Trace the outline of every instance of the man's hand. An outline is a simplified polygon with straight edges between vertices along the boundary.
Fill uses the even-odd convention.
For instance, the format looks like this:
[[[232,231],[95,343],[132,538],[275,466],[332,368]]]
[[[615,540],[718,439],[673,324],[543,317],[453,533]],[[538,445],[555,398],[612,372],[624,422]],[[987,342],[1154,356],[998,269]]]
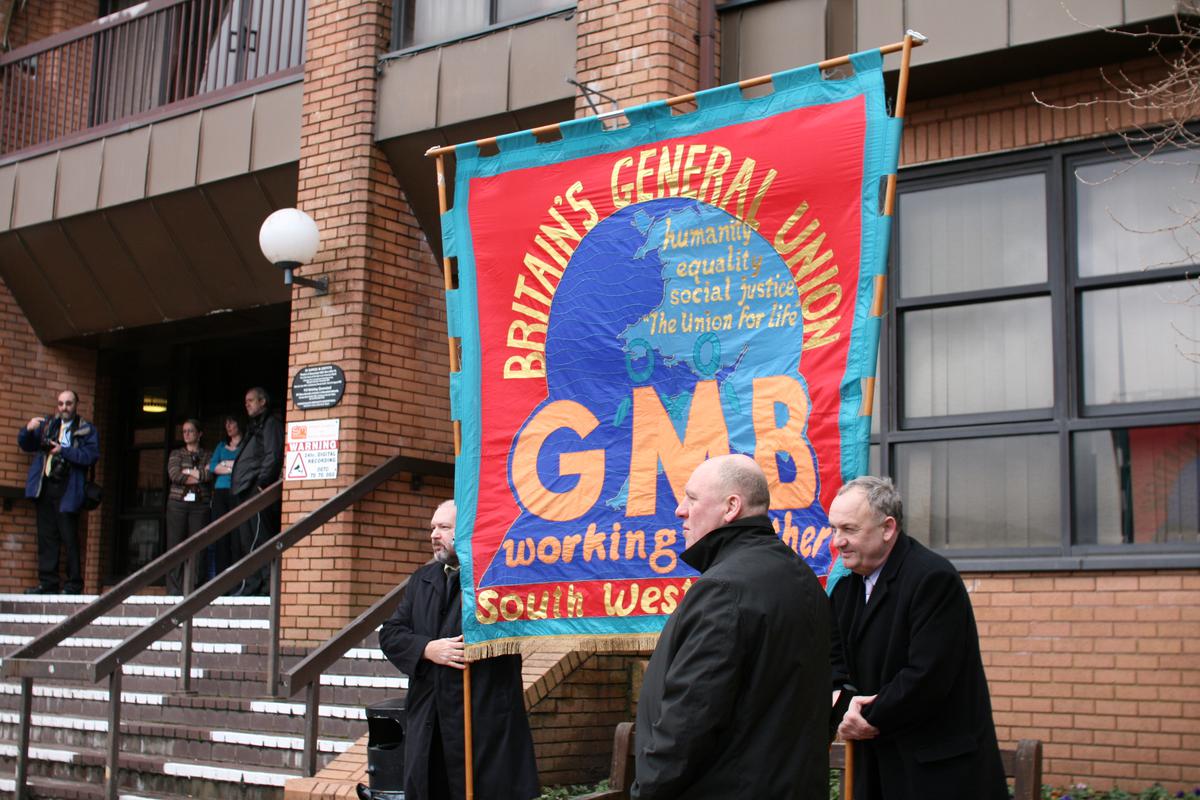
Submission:
[[[30,419],[26,426],[27,430],[32,432],[45,422],[45,417],[35,416]]]
[[[838,729],[838,737],[844,741],[873,739],[879,735],[879,730],[866,721],[862,714],[862,708],[875,700],[876,695],[869,696],[857,696],[851,699],[848,709]]]
[[[49,452],[53,455],[57,455],[61,453],[62,449],[61,444],[56,443],[53,447]]]
[[[426,646],[423,654],[423,658],[437,665],[450,667],[461,670],[465,668],[465,659],[463,639],[462,634],[454,637],[431,640]]]

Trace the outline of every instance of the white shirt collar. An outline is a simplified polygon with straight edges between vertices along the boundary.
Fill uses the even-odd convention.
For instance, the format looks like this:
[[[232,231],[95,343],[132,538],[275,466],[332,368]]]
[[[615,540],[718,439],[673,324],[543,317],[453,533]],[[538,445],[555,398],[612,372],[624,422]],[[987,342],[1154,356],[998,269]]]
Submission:
[[[865,600],[869,601],[871,595],[879,577],[886,563],[886,561],[878,567],[869,575],[864,578]]]

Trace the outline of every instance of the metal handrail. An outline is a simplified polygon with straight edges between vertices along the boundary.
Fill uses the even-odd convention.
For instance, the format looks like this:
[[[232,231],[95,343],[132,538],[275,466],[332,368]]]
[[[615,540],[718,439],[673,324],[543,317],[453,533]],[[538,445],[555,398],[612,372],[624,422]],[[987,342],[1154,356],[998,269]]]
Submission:
[[[263,0],[253,4],[214,0],[152,0],[137,6],[39,40],[0,56],[0,154],[28,156],[49,144],[75,141],[88,132],[118,130],[169,108],[174,111],[202,106],[230,93],[230,89],[268,84],[285,76],[298,75],[304,62],[305,0]]]
[[[282,675],[280,685],[283,695],[290,697],[302,690],[306,690],[306,723],[302,766],[306,776],[311,777],[316,773],[317,744],[319,733],[320,676],[352,647],[362,641],[392,613],[407,589],[410,579],[406,578],[353,621]]]
[[[37,658],[121,603],[129,597],[153,584],[189,557],[193,556],[281,498],[282,481],[278,481],[247,502],[238,506],[148,563],[100,596],[90,604],[43,633],[5,658],[0,673],[5,677],[21,676],[46,677],[47,673],[41,670],[29,671]],[[54,671],[54,677],[83,678],[91,675],[65,674],[61,671]]]
[[[15,796],[19,800],[25,798],[34,677],[98,681],[109,678],[108,744],[105,774],[105,799],[116,800],[118,793],[122,665],[180,625],[186,626],[181,657],[181,683],[190,678],[190,626],[192,617],[240,581],[270,563],[271,570],[271,642],[268,667],[268,692],[277,695],[279,679],[279,611],[280,555],[403,470],[424,474],[446,474],[450,465],[398,455],[393,456],[326,501],[306,517],[274,537],[198,589],[191,591],[194,557],[203,548],[282,497],[282,480],[277,482],[158,558],[80,611],[6,659],[0,669],[4,675],[20,677],[21,693]],[[185,558],[189,566],[185,572],[185,598],[93,661],[42,661],[44,653],[137,590],[180,564]]]
[[[0,55],[0,66],[19,61],[29,57],[38,55],[65,44],[88,38],[106,30],[127,24],[139,18],[149,16],[163,9],[189,2],[191,0],[151,0],[75,27],[40,39],[9,51]]]

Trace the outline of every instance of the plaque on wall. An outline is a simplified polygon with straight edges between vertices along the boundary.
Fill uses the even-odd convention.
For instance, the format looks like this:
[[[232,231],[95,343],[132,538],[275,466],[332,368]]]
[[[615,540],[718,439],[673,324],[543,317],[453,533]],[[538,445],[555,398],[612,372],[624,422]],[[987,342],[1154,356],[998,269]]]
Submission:
[[[345,374],[339,366],[330,364],[305,367],[295,375],[292,385],[292,398],[294,406],[301,410],[319,409],[333,407],[339,403],[345,390]]]

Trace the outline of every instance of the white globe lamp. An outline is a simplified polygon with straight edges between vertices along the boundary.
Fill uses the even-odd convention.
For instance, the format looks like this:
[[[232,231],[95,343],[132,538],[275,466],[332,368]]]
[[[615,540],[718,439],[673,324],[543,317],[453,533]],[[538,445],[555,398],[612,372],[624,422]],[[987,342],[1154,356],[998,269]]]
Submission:
[[[267,217],[260,228],[259,241],[261,251],[268,260],[284,271],[284,284],[288,286],[295,284],[314,288],[319,296],[328,292],[327,279],[310,279],[294,275],[294,270],[311,262],[317,253],[320,242],[320,233],[316,223],[306,212],[293,208],[286,208],[275,211]]]

